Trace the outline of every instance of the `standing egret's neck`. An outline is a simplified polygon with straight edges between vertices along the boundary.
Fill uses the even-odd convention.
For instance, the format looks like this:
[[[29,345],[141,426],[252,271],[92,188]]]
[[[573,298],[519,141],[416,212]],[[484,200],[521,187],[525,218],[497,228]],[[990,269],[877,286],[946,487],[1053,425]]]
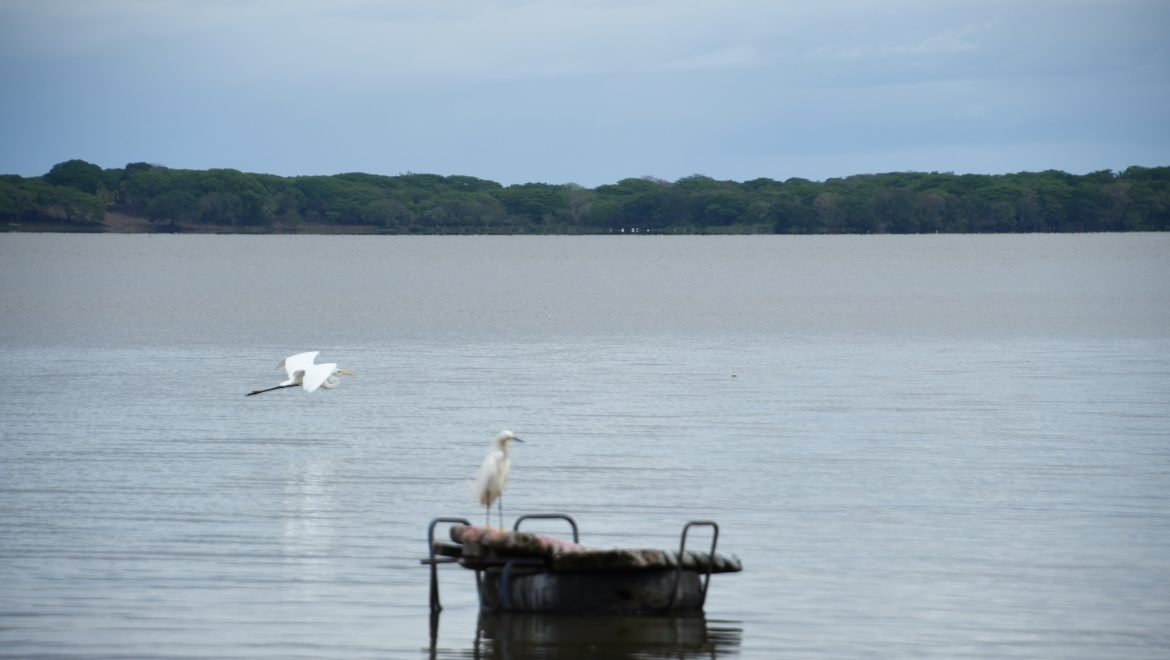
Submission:
[[[494,443],[495,447],[506,455],[508,451],[508,441],[524,442],[509,431],[504,431],[494,439]]]

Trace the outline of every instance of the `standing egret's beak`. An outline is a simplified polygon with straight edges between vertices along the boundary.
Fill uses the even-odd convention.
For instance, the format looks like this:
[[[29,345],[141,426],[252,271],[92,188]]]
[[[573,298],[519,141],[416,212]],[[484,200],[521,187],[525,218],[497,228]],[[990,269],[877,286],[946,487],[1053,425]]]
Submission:
[[[510,439],[514,441],[523,443],[525,441],[520,438],[514,436]]]

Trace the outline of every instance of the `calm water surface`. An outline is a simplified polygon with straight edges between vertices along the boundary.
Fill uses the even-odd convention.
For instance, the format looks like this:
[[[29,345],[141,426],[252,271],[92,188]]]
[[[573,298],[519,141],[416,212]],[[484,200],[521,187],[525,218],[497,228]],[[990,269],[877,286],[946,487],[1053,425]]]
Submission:
[[[1170,235],[839,237],[217,237],[0,235],[0,510],[0,657],[464,658],[469,657],[871,658],[875,657],[1166,658],[1170,644]],[[710,517],[721,522],[720,550],[741,557],[744,573],[714,576],[704,618],[479,617],[471,573],[449,566],[440,573],[445,609],[433,628],[427,611],[426,525],[436,515],[483,519],[466,486],[495,432],[509,427],[528,441],[516,448],[504,513],[564,511],[577,518],[586,544],[674,547],[685,520]],[[277,360],[305,349],[357,372],[334,391],[242,394],[280,382]]]

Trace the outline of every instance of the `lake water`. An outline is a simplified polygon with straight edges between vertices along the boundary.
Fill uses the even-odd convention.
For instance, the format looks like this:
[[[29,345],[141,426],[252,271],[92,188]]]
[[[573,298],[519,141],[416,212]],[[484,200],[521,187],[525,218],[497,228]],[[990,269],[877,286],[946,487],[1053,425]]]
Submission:
[[[1162,658],[1170,657],[1170,234],[850,237],[522,237],[96,236],[1,234],[0,244],[0,502],[0,657],[496,658],[871,658],[875,657]],[[575,516],[586,545],[673,547],[686,520],[711,517],[720,523],[719,551],[740,557],[743,573],[713,576],[704,618],[479,617],[472,574],[448,565],[439,572],[445,609],[432,629],[427,606],[426,526],[437,515],[483,519],[466,486],[495,433],[505,427],[527,440],[515,448],[504,514],[559,511]],[[357,373],[333,391],[243,394],[279,383],[278,360],[306,349]]]

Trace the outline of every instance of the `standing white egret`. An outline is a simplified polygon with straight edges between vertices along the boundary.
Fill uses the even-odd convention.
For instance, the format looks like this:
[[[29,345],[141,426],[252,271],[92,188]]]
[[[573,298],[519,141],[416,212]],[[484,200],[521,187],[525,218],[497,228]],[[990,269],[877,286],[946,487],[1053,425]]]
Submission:
[[[352,372],[346,369],[338,369],[336,363],[314,364],[319,351],[297,353],[282,360],[276,367],[286,371],[288,378],[278,385],[270,388],[253,391],[245,396],[249,396],[278,389],[300,386],[309,393],[321,388],[332,389],[341,383],[337,375],[344,375],[353,376]]]
[[[485,506],[487,521],[486,526],[490,528],[490,507],[493,502],[499,501],[500,526],[503,527],[502,500],[502,492],[507,482],[510,470],[509,450],[508,441],[524,442],[510,431],[504,430],[494,439],[492,447],[481,465],[471,486],[475,495],[481,504]]]

